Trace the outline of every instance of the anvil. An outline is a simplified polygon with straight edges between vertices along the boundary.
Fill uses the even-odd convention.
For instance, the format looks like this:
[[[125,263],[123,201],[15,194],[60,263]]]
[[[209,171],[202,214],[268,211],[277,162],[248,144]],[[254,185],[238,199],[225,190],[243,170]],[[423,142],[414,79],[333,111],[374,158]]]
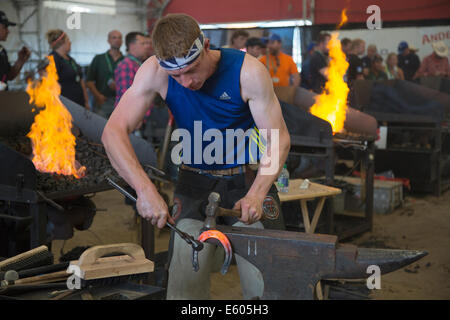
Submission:
[[[369,265],[377,265],[380,269],[382,275],[394,271],[412,263],[427,255],[426,251],[383,249],[359,248],[355,245],[338,243],[337,236],[320,234],[310,234],[298,232],[237,227],[217,225],[217,230],[221,231],[230,241],[233,252],[246,259],[261,271],[264,282],[264,290],[261,299],[314,299],[314,291],[318,281],[330,279],[361,279],[368,278],[371,274],[366,273]]]

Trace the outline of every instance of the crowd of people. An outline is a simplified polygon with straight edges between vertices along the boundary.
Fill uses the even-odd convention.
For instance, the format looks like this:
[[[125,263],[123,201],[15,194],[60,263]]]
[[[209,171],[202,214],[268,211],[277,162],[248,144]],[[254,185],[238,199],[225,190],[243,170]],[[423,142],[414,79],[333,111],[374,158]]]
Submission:
[[[109,117],[122,96],[131,85],[137,71],[143,62],[153,54],[150,36],[140,32],[130,32],[125,36],[126,54],[122,53],[120,49],[123,43],[122,33],[117,30],[110,31],[107,36],[107,41],[110,47],[106,52],[96,55],[90,64],[85,78],[79,64],[70,56],[71,44],[70,38],[62,29],[52,29],[45,34],[57,69],[62,95],[106,118]],[[342,51],[345,53],[349,66],[344,80],[351,86],[356,79],[381,80],[397,79],[402,80],[413,80],[421,77],[432,76],[450,77],[450,67],[448,59],[448,48],[443,41],[432,43],[433,53],[426,57],[421,62],[414,48],[404,41],[400,42],[396,53],[390,52],[384,60],[373,43],[366,46],[365,40],[344,38],[341,41]],[[331,37],[329,33],[321,33],[315,42],[310,43],[302,63],[301,73],[298,72],[297,66],[292,57],[282,51],[282,38],[274,32],[268,37],[250,37],[246,30],[235,30],[231,35],[229,44],[223,47],[242,50],[259,59],[265,66],[270,74],[274,86],[300,86],[318,93],[322,92],[327,80],[326,71],[329,65],[328,44]],[[25,46],[19,51],[17,60],[14,65],[10,65],[5,49],[0,46],[0,80],[3,85],[3,90],[7,89],[6,82],[15,78],[30,55],[30,51]],[[17,25],[8,20],[5,14],[0,11],[0,41],[6,41],[9,32],[8,27]],[[89,99],[88,91],[92,94],[93,99]]]
[[[376,44],[369,44],[366,49],[366,42],[362,39],[354,39],[344,38],[339,42],[349,64],[348,70],[344,80],[351,86],[356,79],[379,80],[414,80],[422,77],[433,76],[450,77],[450,68],[448,58],[448,47],[441,41],[432,43],[433,52],[424,58],[422,62],[416,53],[417,49],[410,47],[406,41],[402,41],[398,44],[397,51],[388,53],[385,59],[379,54]],[[225,47],[243,50],[260,60],[270,72],[274,86],[300,86],[321,94],[327,80],[326,71],[329,65],[328,44],[331,36],[328,32],[319,34],[317,41],[310,43],[307,47],[307,51],[302,63],[301,74],[297,72],[296,65],[292,57],[282,52],[282,39],[278,34],[272,34],[267,38],[249,37],[249,33],[244,30],[236,30],[231,37],[230,44]]]
[[[135,74],[143,62],[152,55],[152,48],[150,36],[138,31],[128,33],[125,38],[126,54],[122,53],[120,49],[123,43],[123,37],[121,32],[117,30],[110,31],[107,36],[109,48],[106,52],[96,55],[88,67],[86,75],[82,72],[82,68],[70,54],[72,43],[67,33],[60,29],[47,30],[46,37],[50,50],[49,55],[53,56],[58,75],[58,81],[61,87],[61,95],[91,110],[108,119],[121,97],[133,82]],[[17,77],[23,66],[30,56],[30,50],[24,46],[19,52],[17,60],[14,65],[10,64],[6,50],[0,45],[0,79],[2,87],[0,90],[7,90],[7,82]],[[6,41],[9,33],[9,27],[16,26],[16,23],[9,21],[4,12],[0,11],[0,41]],[[94,99],[89,99],[89,91]],[[93,101],[92,106],[89,100]]]
[[[377,47],[373,44],[368,45],[366,51],[366,42],[362,39],[355,39],[343,38],[341,41],[341,47],[346,56],[349,66],[344,80],[351,86],[355,80],[359,79],[374,80],[415,80],[419,78],[431,76],[450,77],[450,67],[448,57],[448,48],[444,42],[440,41],[432,43],[433,52],[424,58],[422,63],[416,53],[417,49],[410,47],[406,41],[401,41],[397,48],[397,53],[391,52],[387,55],[385,60],[379,53]],[[311,43],[308,48],[307,56],[302,65],[302,81],[300,85],[317,93],[321,93],[324,87],[326,80],[326,75],[325,71],[329,61],[327,45],[331,37],[329,33],[323,33],[319,35],[317,43]]]
[[[136,73],[143,62],[152,55],[152,49],[150,36],[137,31],[128,33],[125,38],[126,52],[125,56],[120,50],[123,42],[122,33],[117,30],[113,30],[108,33],[107,40],[110,47],[106,52],[96,55],[87,69],[86,82],[83,78],[81,68],[69,54],[71,45],[68,35],[63,30],[57,29],[47,31],[46,35],[49,45],[52,50],[50,54],[54,57],[61,87],[61,94],[73,101],[91,110],[108,119],[121,97],[132,84]],[[93,106],[90,106],[87,89],[89,89],[94,98]]]

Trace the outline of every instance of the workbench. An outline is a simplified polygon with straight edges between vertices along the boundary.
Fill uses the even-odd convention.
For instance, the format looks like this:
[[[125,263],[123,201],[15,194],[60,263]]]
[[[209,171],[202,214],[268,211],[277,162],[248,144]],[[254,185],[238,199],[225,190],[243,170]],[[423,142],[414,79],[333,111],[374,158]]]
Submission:
[[[278,192],[280,202],[295,201],[300,200],[301,209],[303,218],[303,222],[306,233],[314,233],[326,199],[328,197],[336,196],[341,193],[340,189],[316,183],[310,181],[307,189],[301,189],[300,187],[305,180],[303,179],[293,179],[289,181],[289,191],[286,193]],[[307,201],[312,201],[318,199],[318,203],[311,221],[309,215],[307,204]]]

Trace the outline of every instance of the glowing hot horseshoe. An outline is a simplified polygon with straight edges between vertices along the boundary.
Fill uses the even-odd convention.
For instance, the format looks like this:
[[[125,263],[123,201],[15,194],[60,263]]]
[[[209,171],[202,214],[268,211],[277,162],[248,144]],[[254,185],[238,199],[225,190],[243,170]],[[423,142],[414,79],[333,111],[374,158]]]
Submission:
[[[197,240],[204,242],[211,238],[216,239],[220,242],[223,247],[225,251],[225,258],[224,263],[221,269],[221,273],[224,275],[227,271],[231,263],[232,257],[232,249],[231,244],[228,238],[221,232],[217,230],[208,230],[203,232],[199,235],[199,236]]]

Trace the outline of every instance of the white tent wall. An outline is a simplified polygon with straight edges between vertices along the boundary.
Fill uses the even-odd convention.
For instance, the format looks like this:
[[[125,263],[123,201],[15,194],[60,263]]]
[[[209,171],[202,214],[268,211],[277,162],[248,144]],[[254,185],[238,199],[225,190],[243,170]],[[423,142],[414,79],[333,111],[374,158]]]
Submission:
[[[94,13],[80,13],[80,29],[68,29],[67,20],[72,15],[64,10],[45,7],[43,1],[39,1],[39,20],[37,14],[32,15],[22,27],[22,43],[19,35],[19,23],[24,21],[37,7],[33,6],[23,6],[17,11],[13,0],[0,0],[0,10],[5,12],[9,20],[18,23],[18,25],[9,27],[10,32],[7,41],[0,43],[7,50],[10,62],[14,63],[17,58],[17,52],[25,44],[33,53],[29,61],[21,71],[26,72],[35,67],[37,61],[49,53],[49,46],[45,35],[48,30],[57,28],[65,31],[70,37],[72,44],[70,55],[82,66],[88,66],[95,55],[106,51],[109,47],[107,40],[107,35],[109,31],[116,29],[122,32],[124,41],[121,50],[125,54],[125,35],[131,31],[146,32],[145,5],[146,1],[122,1],[116,0],[116,8],[117,12],[115,15]],[[38,58],[38,38],[40,42],[42,55]],[[38,31],[38,24],[40,32],[39,36],[26,32],[34,32]],[[15,81],[16,83],[20,81],[18,76]],[[69,1],[76,4],[77,1]],[[84,5],[80,1],[80,6]]]
[[[142,21],[136,15],[126,14],[109,15],[107,14],[100,14],[80,13],[80,29],[73,29],[71,30],[67,28],[67,20],[71,15],[62,10],[45,8],[47,9],[42,10],[42,26],[43,34],[42,39],[44,47],[47,51],[49,47],[45,37],[45,32],[50,29],[59,28],[65,31],[70,37],[72,44],[70,55],[81,65],[88,65],[96,54],[106,51],[109,47],[107,40],[107,35],[109,31],[116,29],[123,33],[124,41],[121,52],[125,52],[125,35],[131,31],[145,31]],[[136,7],[136,5],[128,2],[126,5]]]

